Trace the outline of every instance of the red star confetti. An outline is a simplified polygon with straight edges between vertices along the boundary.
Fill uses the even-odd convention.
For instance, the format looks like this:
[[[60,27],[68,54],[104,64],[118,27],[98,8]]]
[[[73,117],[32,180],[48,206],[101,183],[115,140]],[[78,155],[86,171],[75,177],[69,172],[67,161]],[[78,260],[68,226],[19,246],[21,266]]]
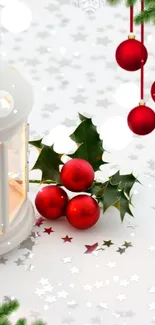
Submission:
[[[35,227],[36,226],[40,227],[43,223],[45,219],[41,217],[37,219],[35,223]]]
[[[67,234],[66,237],[60,239],[63,239],[64,242],[71,242],[73,238],[68,236]]]
[[[55,231],[52,229],[52,227],[48,228],[44,228],[44,233],[47,233],[49,235],[53,232]]]
[[[88,249],[85,251],[85,254],[91,253],[98,247],[98,243],[96,243],[92,245],[86,245],[84,246]]]

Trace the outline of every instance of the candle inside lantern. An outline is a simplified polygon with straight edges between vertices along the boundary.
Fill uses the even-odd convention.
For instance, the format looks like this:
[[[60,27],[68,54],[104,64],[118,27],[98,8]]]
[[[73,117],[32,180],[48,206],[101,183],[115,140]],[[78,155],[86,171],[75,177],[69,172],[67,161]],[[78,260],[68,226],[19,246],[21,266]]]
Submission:
[[[26,147],[25,149],[26,144],[25,125],[22,125],[18,130],[17,134],[14,136],[8,144],[8,174],[9,196],[9,221],[11,222],[22,205],[26,197],[26,178],[25,159]]]

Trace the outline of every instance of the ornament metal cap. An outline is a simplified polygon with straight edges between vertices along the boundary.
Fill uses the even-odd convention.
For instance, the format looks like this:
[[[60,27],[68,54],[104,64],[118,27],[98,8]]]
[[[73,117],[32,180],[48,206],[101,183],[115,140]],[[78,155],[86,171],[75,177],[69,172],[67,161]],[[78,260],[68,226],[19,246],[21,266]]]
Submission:
[[[139,105],[140,106],[141,106],[145,105],[145,101],[144,100],[140,100]]]
[[[134,33],[130,33],[128,36],[128,39],[135,39],[135,37]]]

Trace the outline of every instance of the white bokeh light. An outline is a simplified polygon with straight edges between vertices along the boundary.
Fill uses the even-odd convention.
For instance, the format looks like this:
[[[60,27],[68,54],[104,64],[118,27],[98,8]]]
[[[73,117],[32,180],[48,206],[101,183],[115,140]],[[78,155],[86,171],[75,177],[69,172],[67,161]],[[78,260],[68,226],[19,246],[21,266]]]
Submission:
[[[128,146],[131,142],[133,138],[133,134],[130,130],[127,124],[127,119],[123,117],[119,116],[114,116],[116,117],[112,117],[107,120],[100,129],[100,137],[103,141],[104,148],[107,150],[115,150],[113,151],[121,150]]]
[[[129,82],[128,83],[124,83],[120,84],[120,85],[116,91],[114,95],[114,97],[118,105],[119,105],[122,107],[129,109],[131,109],[137,106],[139,102],[140,96],[139,98],[140,94],[139,89],[137,85],[133,83]]]
[[[14,101],[12,97],[8,92],[1,90],[0,91],[0,118],[4,118],[8,116],[12,111],[14,107]]]
[[[32,19],[32,13],[30,9],[23,3],[16,0],[14,0],[11,2],[9,1],[4,7],[1,11],[1,25],[10,32],[15,33],[19,33],[24,31],[27,30],[31,23]]]
[[[50,146],[54,144],[54,150],[59,153],[64,153],[68,154],[74,152],[77,148],[77,146],[75,142],[70,139],[70,134],[72,134],[73,130],[73,128],[69,128],[64,125],[60,125],[51,130],[51,132],[43,139],[43,143]]]

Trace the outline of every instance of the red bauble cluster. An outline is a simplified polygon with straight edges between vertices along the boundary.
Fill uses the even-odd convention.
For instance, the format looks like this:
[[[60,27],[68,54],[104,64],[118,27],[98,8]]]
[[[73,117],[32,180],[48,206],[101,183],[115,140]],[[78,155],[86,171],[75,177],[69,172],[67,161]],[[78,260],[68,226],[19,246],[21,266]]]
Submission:
[[[152,85],[151,90],[151,95],[154,102],[155,102],[155,81]]]
[[[100,213],[100,209],[98,204],[96,200],[88,195],[84,194],[77,195],[70,200],[69,199],[67,193],[60,187],[56,185],[49,185],[40,190],[37,195],[35,200],[35,204],[38,211],[42,216],[48,219],[56,219],[65,215],[71,225],[79,229],[85,229],[93,226],[98,221]],[[75,158],[67,162],[63,167],[60,174],[60,178],[63,186],[67,189],[73,192],[83,192],[90,188],[94,180],[94,171],[92,167],[88,162],[84,160],[79,158]]]
[[[137,135],[143,136],[148,134],[152,132],[155,128],[155,112],[150,108],[144,105],[139,105],[131,110],[128,116],[127,123],[128,121],[128,125],[132,132],[136,134]]]
[[[118,64],[122,69],[129,71],[136,71],[140,69],[143,63],[143,65],[145,64],[147,60],[148,54],[146,47],[139,41],[135,39],[129,39],[124,41],[117,47],[115,56]]]
[[[75,227],[81,229],[86,229],[91,227],[96,224],[99,218],[100,213],[100,209],[98,204],[96,200],[93,198],[87,195],[83,194],[76,196],[70,200],[67,206],[66,212],[66,216],[70,224]]]
[[[38,193],[35,200],[35,204],[38,211],[41,215],[48,219],[56,219],[64,215],[65,213],[66,207],[69,199],[67,193],[61,188],[57,186],[53,185],[48,185],[41,189]]]
[[[94,171],[92,167],[92,166],[86,161],[82,159],[76,158],[67,162],[63,167],[61,171],[60,178],[63,185],[65,187],[69,190],[73,192],[81,192],[87,190],[92,184],[94,180]]]

